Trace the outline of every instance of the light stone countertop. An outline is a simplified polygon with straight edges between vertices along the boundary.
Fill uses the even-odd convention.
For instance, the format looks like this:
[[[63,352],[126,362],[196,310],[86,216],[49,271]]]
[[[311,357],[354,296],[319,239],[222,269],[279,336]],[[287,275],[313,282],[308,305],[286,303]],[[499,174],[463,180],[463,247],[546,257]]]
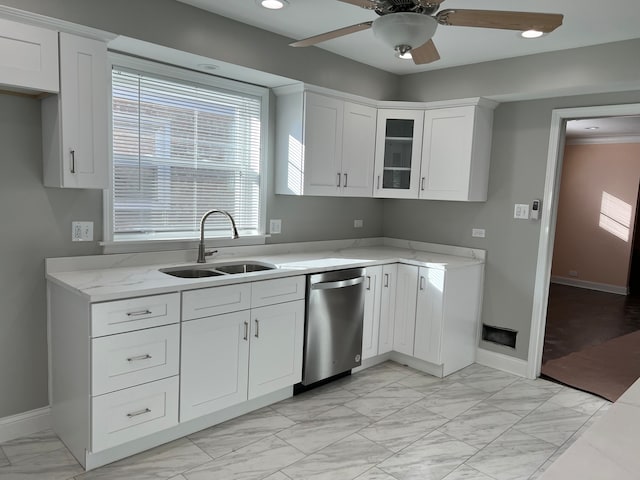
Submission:
[[[278,269],[240,274],[232,274],[201,278],[179,278],[159,271],[159,269],[195,264],[195,260],[185,261],[186,257],[174,262],[170,255],[164,255],[165,261],[141,265],[132,256],[126,256],[106,267],[93,268],[101,262],[107,264],[109,255],[97,256],[93,258],[74,257],[65,263],[65,259],[48,259],[46,279],[85,297],[91,302],[97,302],[201,288],[315,273],[338,269],[379,265],[398,262],[440,269],[451,269],[484,263],[484,251],[415,242],[400,241],[393,239],[383,239],[381,245],[365,245],[372,242],[353,242],[345,248],[317,249],[323,246],[333,247],[332,242],[312,242],[307,250],[297,244],[294,248],[258,248],[253,247],[244,252],[242,247],[236,247],[233,252],[227,252],[223,249],[213,258],[209,258],[207,263],[211,264],[250,260],[276,264]],[[456,254],[441,253],[448,250]],[[345,242],[335,242],[341,247]],[[430,248],[438,252],[425,250]]]

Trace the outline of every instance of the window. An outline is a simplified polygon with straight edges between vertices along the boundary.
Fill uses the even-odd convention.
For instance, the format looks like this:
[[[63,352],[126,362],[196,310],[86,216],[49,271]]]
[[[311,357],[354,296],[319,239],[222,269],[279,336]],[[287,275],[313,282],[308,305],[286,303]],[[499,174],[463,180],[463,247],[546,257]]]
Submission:
[[[264,172],[262,159],[264,131],[265,89],[223,80],[224,87],[198,83],[189,80],[144,72],[114,65],[112,71],[112,175],[110,226],[113,241],[164,240],[195,239],[199,237],[199,220],[206,211],[215,208],[229,211],[234,218],[241,236],[263,235]],[[206,237],[229,237],[229,222],[222,216],[212,216],[207,220]],[[198,75],[198,81],[207,76],[186,72],[181,77]]]

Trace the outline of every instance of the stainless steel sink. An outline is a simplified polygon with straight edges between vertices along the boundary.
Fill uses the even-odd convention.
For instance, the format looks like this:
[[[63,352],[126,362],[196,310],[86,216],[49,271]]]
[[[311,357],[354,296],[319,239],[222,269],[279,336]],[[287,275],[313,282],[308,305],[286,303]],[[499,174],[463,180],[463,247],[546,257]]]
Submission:
[[[217,265],[216,264],[214,268],[218,271],[223,272],[227,274],[237,274],[254,272],[258,271],[269,270],[277,268],[275,265],[262,262],[248,262],[246,263],[232,263]]]
[[[158,270],[166,274],[182,278],[202,278],[218,276],[229,274],[240,274],[267,270],[276,269],[276,265],[263,262],[253,262],[244,261],[240,262],[229,262],[217,264],[199,264],[188,266],[166,268]]]
[[[203,268],[193,267],[178,267],[174,268],[160,269],[161,272],[177,277],[184,278],[201,278],[217,276],[224,275],[224,273],[217,271],[213,269],[209,266]]]

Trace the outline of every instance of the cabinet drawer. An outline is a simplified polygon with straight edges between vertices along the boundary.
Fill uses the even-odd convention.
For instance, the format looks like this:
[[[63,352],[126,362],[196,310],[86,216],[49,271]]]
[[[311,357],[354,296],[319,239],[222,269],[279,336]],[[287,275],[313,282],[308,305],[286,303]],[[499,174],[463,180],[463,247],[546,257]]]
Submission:
[[[42,91],[59,92],[58,57],[58,34],[54,31],[6,20],[0,18],[0,72],[0,84],[5,85]]]
[[[182,319],[189,320],[227,313],[235,311],[245,310],[250,308],[251,283],[241,284],[201,289],[183,292]]]
[[[305,276],[297,276],[278,279],[255,282],[252,284],[251,301],[251,307],[257,307],[292,301],[302,299],[305,297],[306,280]]]
[[[95,396],[176,375],[179,371],[179,346],[180,328],[178,324],[171,325],[97,338],[92,341],[92,395]]]
[[[100,451],[156,432],[178,424],[178,378],[177,376],[92,398],[92,452]]]
[[[101,303],[91,305],[92,326],[91,337],[97,337],[179,322],[179,293],[153,296]]]

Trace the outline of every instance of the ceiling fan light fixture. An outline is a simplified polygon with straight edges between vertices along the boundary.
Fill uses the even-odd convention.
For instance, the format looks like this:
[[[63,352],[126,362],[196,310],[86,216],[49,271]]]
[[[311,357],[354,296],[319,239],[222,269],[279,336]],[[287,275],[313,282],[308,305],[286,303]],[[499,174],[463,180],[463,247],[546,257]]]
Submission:
[[[288,4],[286,0],[257,0],[257,2],[261,7],[272,10],[278,10],[283,8],[287,6],[287,4]]]
[[[405,55],[412,48],[416,48],[427,42],[435,33],[438,23],[434,18],[428,15],[415,13],[403,12],[381,16],[374,21],[372,28],[375,36],[395,50]],[[405,52],[400,52],[401,48]]]
[[[412,60],[411,48],[405,45],[401,45],[396,47],[396,56],[401,59],[406,60]]]
[[[544,35],[544,32],[538,30],[532,29],[524,31],[519,35],[523,38],[530,39],[538,38]]]

